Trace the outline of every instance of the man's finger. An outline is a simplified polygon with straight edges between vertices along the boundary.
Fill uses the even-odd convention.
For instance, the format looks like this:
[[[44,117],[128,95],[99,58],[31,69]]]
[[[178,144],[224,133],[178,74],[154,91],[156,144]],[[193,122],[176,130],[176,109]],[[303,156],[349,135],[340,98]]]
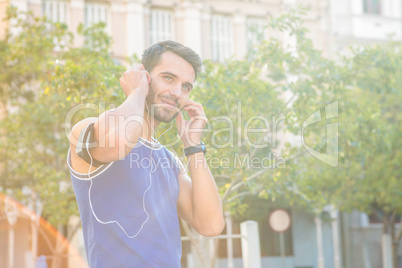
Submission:
[[[136,70],[140,71],[141,70],[145,70],[144,66],[142,65],[144,64],[136,64],[131,66],[127,69],[126,73],[127,72],[128,72],[132,70]]]
[[[185,106],[190,105],[194,105],[200,107],[202,107],[202,104],[191,100],[188,100],[185,105]]]
[[[192,105],[188,105],[184,107],[183,106],[183,110],[188,111],[186,112],[191,112],[194,116],[194,114],[199,115],[203,115],[204,113],[202,107],[200,107]],[[190,113],[189,115],[191,116]]]
[[[181,110],[176,117],[176,124],[177,130],[180,132],[179,135],[181,138],[184,133],[185,129],[184,123],[184,120],[183,115]]]

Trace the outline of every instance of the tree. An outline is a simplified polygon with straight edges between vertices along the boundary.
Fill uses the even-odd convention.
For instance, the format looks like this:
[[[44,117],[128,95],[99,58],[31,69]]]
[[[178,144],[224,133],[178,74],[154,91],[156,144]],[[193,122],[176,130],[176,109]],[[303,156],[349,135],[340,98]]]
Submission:
[[[64,137],[74,123],[87,116],[98,116],[103,110],[97,112],[91,104],[88,109],[80,109],[73,118],[65,119],[77,107],[85,108],[84,103],[100,103],[119,105],[124,100],[124,95],[118,84],[118,77],[124,71],[123,67],[116,64],[108,52],[110,40],[102,31],[101,26],[80,31],[85,35],[86,47],[73,49],[71,36],[66,30],[65,25],[51,23],[43,19],[33,18],[31,14],[26,14],[27,20],[19,19],[16,11],[11,9],[8,20],[17,22],[13,27],[20,29],[15,35],[9,34],[2,43],[3,75],[1,82],[6,108],[11,101],[15,107],[14,112],[5,114],[2,124],[2,130],[8,134],[1,144],[2,152],[7,152],[7,157],[3,157],[4,172],[2,176],[3,190],[13,194],[19,200],[23,200],[22,187],[29,186],[38,196],[44,207],[43,216],[55,226],[64,226],[71,215],[77,215],[77,209],[69,177],[68,169],[65,161],[68,143]],[[267,138],[267,124],[278,127],[281,120],[280,113],[284,111],[286,103],[279,97],[281,87],[263,77],[263,70],[256,59],[252,64],[246,61],[230,61],[225,64],[205,63],[207,70],[200,78],[200,87],[195,90],[192,98],[204,104],[214,132],[206,133],[205,140],[211,145],[208,151],[211,166],[221,191],[226,209],[242,206],[239,197],[254,192],[271,192],[275,195],[282,186],[273,177],[273,166],[282,164],[276,163],[275,157],[270,151],[276,137]],[[246,121],[248,128],[265,129],[264,133],[245,132],[243,125]],[[163,137],[166,144],[175,139],[175,132],[171,131]],[[31,70],[26,63],[35,62],[37,68]],[[180,151],[182,143],[175,143],[172,148]],[[25,94],[31,98],[27,101],[20,100]],[[36,50],[30,50],[29,44],[33,44]],[[19,85],[14,85],[15,81],[21,81]],[[266,162],[260,163],[265,156]],[[271,131],[274,135],[277,129]],[[159,130],[164,131],[168,126]],[[215,167],[219,164],[222,168]]]
[[[266,40],[245,60],[230,59],[223,63],[204,62],[205,70],[199,77],[199,83],[191,97],[204,105],[210,124],[203,139],[208,147],[208,162],[220,189],[225,210],[234,213],[244,212],[248,205],[243,202],[245,196],[252,194],[274,200],[278,198],[285,199],[292,205],[297,202],[314,210],[320,205],[315,203],[299,189],[298,181],[292,175],[293,170],[286,167],[294,162],[297,166],[298,157],[308,153],[302,148],[294,145],[284,148],[283,139],[285,131],[299,134],[304,119],[319,105],[327,102],[338,96],[345,90],[340,80],[332,77],[343,69],[332,61],[321,56],[321,52],[314,49],[311,41],[305,37],[306,29],[301,27],[302,20],[295,10],[273,18],[269,26],[275,33],[270,40]],[[291,46],[283,41],[290,37],[296,39],[296,46]],[[167,134],[163,137],[166,144],[176,138]],[[330,89],[323,93],[322,89]],[[212,266],[205,263],[206,267]]]
[[[350,211],[354,209],[381,216],[384,223],[384,233],[392,234],[394,266],[398,266],[396,253],[402,234],[402,228],[395,230],[395,219],[401,214],[402,198],[400,141],[399,136],[401,124],[400,117],[402,62],[401,43],[395,42],[374,46],[352,48],[348,56],[337,55],[337,60],[326,59],[313,46],[312,42],[308,39],[300,17],[294,10],[271,20],[270,28],[279,30],[278,38],[274,36],[259,47],[251,61],[229,61],[223,64],[206,64],[206,71],[200,82],[200,90],[195,93],[197,99],[206,106],[214,129],[219,129],[215,139],[226,143],[232,136],[219,130],[228,126],[213,119],[222,114],[227,115],[235,121],[235,129],[239,126],[235,103],[240,100],[244,108],[241,114],[248,119],[255,116],[284,115],[284,130],[304,139],[305,144],[314,144],[314,149],[324,154],[334,141],[326,139],[331,135],[325,132],[327,123],[339,122],[339,144],[329,157],[335,160],[337,149],[339,153],[339,162],[335,168],[309,155],[305,148],[289,142],[282,152],[282,156],[286,161],[286,168],[278,169],[256,167],[249,169],[240,166],[213,170],[217,179],[226,179],[220,186],[227,210],[244,208],[242,196],[254,194],[274,200],[278,197],[285,198],[291,206],[296,203],[301,204],[310,212],[316,214],[329,204],[342,211]],[[226,156],[234,162],[237,156],[247,154],[257,156],[261,160],[274,146],[273,142],[265,148],[256,148],[244,143],[246,137],[234,130],[234,138],[240,138],[243,146],[228,147],[220,150],[212,149],[211,158]],[[324,107],[336,107],[337,117],[328,122],[324,121],[305,127],[306,119],[319,110],[322,118],[331,117],[331,112]],[[288,48],[279,38],[288,35],[295,37],[295,44]],[[256,133],[254,141],[262,141],[270,138],[272,133]],[[253,127],[269,129],[261,122],[255,121]],[[209,143],[213,142],[214,134],[205,138]],[[287,93],[289,97],[285,100],[279,95]]]
[[[395,227],[397,216],[402,214],[402,195],[401,164],[402,156],[400,151],[401,143],[399,136],[401,131],[401,121],[400,110],[402,101],[401,94],[402,64],[401,43],[391,42],[386,44],[362,47],[351,50],[350,56],[341,58],[345,71],[338,77],[346,89],[337,99],[339,103],[339,116],[337,120],[340,124],[339,131],[339,165],[335,168],[327,165],[310,156],[299,159],[298,166],[294,166],[294,176],[301,190],[315,203],[322,207],[326,204],[332,204],[342,211],[358,210],[379,217],[383,222],[383,233],[388,233],[392,236],[393,260],[394,267],[398,267],[397,251],[402,235],[402,228],[397,231]],[[310,131],[310,138],[326,137],[315,130],[319,128],[324,129],[326,124],[322,123]],[[300,169],[300,166],[307,166],[309,169]]]
[[[297,203],[313,213],[331,203],[341,210],[359,209],[370,212],[379,211],[387,215],[386,227],[401,212],[400,156],[398,135],[400,131],[401,47],[397,43],[375,47],[352,50],[352,57],[341,57],[336,61],[324,58],[307,37],[299,12],[293,11],[273,18],[270,24],[272,37],[263,43],[245,60],[230,59],[223,63],[205,62],[205,71],[198,77],[198,84],[191,94],[191,98],[203,104],[209,121],[203,140],[208,146],[207,159],[218,185],[226,211],[237,213],[246,211],[247,205],[243,203],[245,195],[254,194],[263,198],[287,200],[290,205]],[[78,213],[66,162],[66,153],[69,147],[66,135],[74,123],[86,117],[99,115],[111,105],[118,106],[125,98],[117,80],[125,68],[117,64],[109,54],[110,38],[104,34],[102,24],[89,29],[80,28],[87,44],[81,48],[73,48],[71,35],[63,24],[54,24],[27,14],[28,21],[19,19],[15,10],[10,10],[8,19],[15,22],[20,31],[9,35],[0,42],[0,94],[2,106],[8,108],[1,119],[0,132],[5,134],[0,142],[1,180],[2,190],[13,194],[19,201],[23,199],[22,186],[27,185],[37,193],[44,206],[43,216],[55,226],[65,225],[69,217]],[[311,157],[292,137],[286,145],[281,138],[288,132],[300,137],[304,121],[318,109],[338,100],[339,106],[339,165],[335,169]],[[325,151],[325,123],[321,122],[304,129],[304,141],[318,151]],[[177,137],[174,125],[172,130],[162,135],[161,142],[180,155],[183,148]],[[158,136],[171,126],[165,125],[158,130]],[[290,37],[296,40],[292,45],[283,41]],[[195,237],[187,225],[183,223],[189,235]],[[401,230],[394,240],[399,242]]]
[[[1,41],[0,59],[0,99],[4,109],[1,121],[0,132],[5,134],[0,141],[2,191],[14,197],[22,203],[28,204],[33,201],[22,193],[24,186],[33,191],[43,205],[42,216],[66,236],[65,227],[72,215],[79,215],[66,162],[67,153],[69,146],[67,136],[72,125],[85,117],[99,115],[102,107],[97,105],[85,105],[85,103],[103,102],[107,105],[122,100],[124,93],[120,90],[119,75],[124,71],[124,67],[116,63],[109,53],[110,39],[104,32],[104,25],[97,25],[88,29],[80,28],[80,33],[85,36],[86,46],[79,48],[72,48],[72,35],[67,30],[67,25],[52,23],[42,18],[34,18],[31,13],[19,13],[13,8],[9,8],[7,17],[11,29],[5,39]],[[63,253],[67,246],[60,237],[55,245],[47,245],[53,249],[55,255]],[[58,267],[62,259],[54,258],[53,267]],[[74,235],[74,230],[67,237]],[[79,225],[72,229],[77,230]],[[77,112],[71,112],[78,108]]]
[[[307,210],[316,213],[331,204],[341,211],[358,210],[377,215],[383,220],[383,232],[392,235],[393,259],[394,267],[398,267],[397,258],[397,251],[402,235],[402,227],[397,232],[395,225],[397,216],[402,214],[401,154],[400,149],[401,115],[400,117],[402,80],[402,42],[393,42],[371,46],[352,46],[347,56],[336,55],[336,60],[324,59],[319,51],[314,49],[311,41],[305,37],[306,31],[302,26],[300,18],[291,12],[274,19],[271,25],[295,36],[296,43],[291,53],[284,53],[274,38],[264,43],[257,52],[260,62],[270,62],[270,76],[275,75],[280,78],[295,78],[293,83],[284,86],[283,90],[291,92],[292,107],[286,118],[286,129],[295,135],[303,138],[305,143],[321,153],[329,152],[334,149],[332,157],[337,159],[339,154],[339,163],[334,167],[324,163],[318,159],[306,153],[304,146],[295,146],[290,144],[285,155],[298,157],[293,161],[286,161],[286,168],[280,172],[288,177],[280,182],[291,186],[292,191],[283,191],[282,196],[287,198],[290,204],[296,202],[304,205]],[[339,123],[338,144],[337,148],[331,148],[331,143],[336,144],[329,139],[332,133],[328,133],[327,124]],[[307,119],[318,111],[322,118],[315,124],[305,127]],[[325,110],[330,107],[336,108],[337,118],[330,119],[334,111]],[[327,122],[323,119],[328,117]]]

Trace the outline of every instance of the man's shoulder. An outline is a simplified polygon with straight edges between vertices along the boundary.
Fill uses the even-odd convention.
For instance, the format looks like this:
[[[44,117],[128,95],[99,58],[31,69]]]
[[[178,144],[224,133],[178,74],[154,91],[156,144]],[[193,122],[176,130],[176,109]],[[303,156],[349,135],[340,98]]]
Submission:
[[[185,173],[187,172],[186,168],[183,163],[183,162],[180,158],[180,156],[173,150],[171,150],[167,149],[164,145],[163,148],[165,148],[169,153],[175,162],[180,171],[180,173]]]

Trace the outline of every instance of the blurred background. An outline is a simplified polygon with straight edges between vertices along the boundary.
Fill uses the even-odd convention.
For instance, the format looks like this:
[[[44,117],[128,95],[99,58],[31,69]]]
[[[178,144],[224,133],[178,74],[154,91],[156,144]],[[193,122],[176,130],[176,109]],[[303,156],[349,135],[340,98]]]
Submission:
[[[402,0],[192,0],[96,0],[0,0],[0,267],[14,268],[25,267],[87,267],[81,226],[67,162],[68,134],[75,123],[89,116],[96,116],[122,103],[124,97],[118,79],[128,66],[139,62],[144,49],[157,41],[174,40],[192,48],[204,59],[204,67],[190,98],[203,104],[212,128],[202,138],[208,149],[207,159],[220,191],[225,211],[226,227],[221,236],[212,239],[199,236],[185,222],[181,222],[183,247],[182,267],[356,268],[402,268],[402,181],[401,176]],[[181,157],[183,148],[173,130],[163,136],[160,141]],[[158,128],[159,136],[169,125]]]

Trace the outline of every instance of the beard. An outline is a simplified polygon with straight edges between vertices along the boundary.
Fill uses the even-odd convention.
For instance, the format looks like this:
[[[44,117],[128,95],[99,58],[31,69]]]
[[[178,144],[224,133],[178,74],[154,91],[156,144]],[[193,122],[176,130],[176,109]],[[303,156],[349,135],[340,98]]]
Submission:
[[[155,93],[155,91],[151,84],[150,86],[149,84],[149,92],[146,98],[146,103],[148,107],[147,112],[148,114],[160,122],[169,123],[175,118],[181,110],[178,101],[169,96],[162,96],[157,97]],[[175,107],[169,107],[165,104],[161,102],[157,102],[158,99],[162,99],[167,100],[175,104]]]

